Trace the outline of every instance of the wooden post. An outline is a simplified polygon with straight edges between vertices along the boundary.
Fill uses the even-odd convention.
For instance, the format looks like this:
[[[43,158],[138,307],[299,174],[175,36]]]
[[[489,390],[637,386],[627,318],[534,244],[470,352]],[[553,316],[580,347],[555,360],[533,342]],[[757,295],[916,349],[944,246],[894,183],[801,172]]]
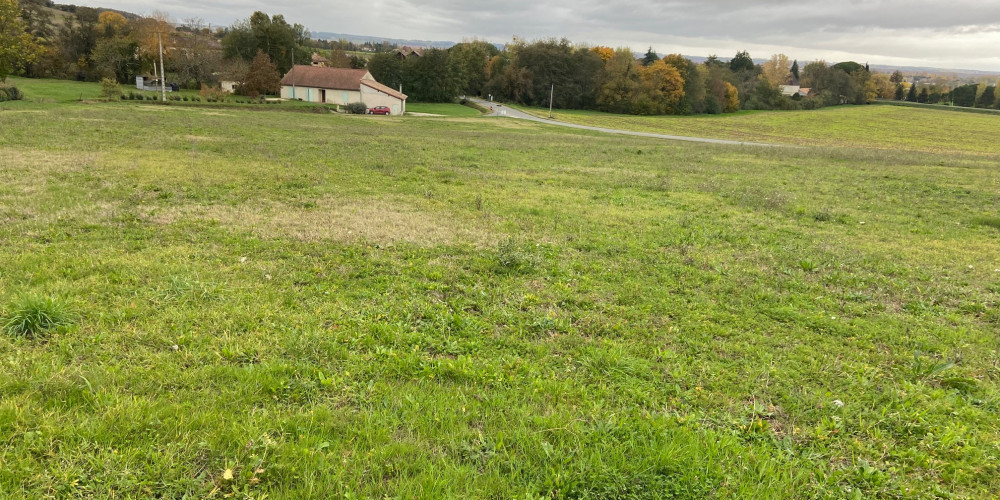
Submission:
[[[554,83],[553,83],[550,90],[550,99],[549,114],[548,118],[552,120],[552,108],[553,104],[554,88]]]
[[[161,33],[157,31],[158,39],[160,66],[161,94],[161,101],[165,101],[165,69],[163,63],[163,57],[162,44]]]

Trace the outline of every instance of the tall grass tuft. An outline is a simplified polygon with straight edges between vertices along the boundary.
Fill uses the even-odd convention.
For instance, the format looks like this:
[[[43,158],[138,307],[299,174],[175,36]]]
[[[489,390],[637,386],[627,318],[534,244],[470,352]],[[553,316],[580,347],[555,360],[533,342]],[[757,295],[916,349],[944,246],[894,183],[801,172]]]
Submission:
[[[536,256],[523,250],[519,244],[510,237],[498,244],[496,258],[496,268],[498,272],[507,273],[522,273],[530,271],[538,264],[538,260]]]
[[[1000,217],[990,216],[977,216],[972,219],[972,223],[978,225],[1000,229]]]
[[[25,295],[18,298],[14,303],[10,305],[3,321],[3,330],[7,335],[18,337],[35,338],[50,332],[54,329],[72,324],[73,316],[70,305],[64,300],[59,298]]]

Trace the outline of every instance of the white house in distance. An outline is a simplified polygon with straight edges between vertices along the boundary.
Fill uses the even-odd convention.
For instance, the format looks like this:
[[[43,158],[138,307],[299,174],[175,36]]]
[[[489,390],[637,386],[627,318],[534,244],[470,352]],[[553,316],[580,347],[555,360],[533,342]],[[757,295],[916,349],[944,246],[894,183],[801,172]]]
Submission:
[[[812,90],[809,88],[803,88],[797,85],[783,85],[779,87],[783,96],[790,96],[799,95],[803,97],[807,97]]]
[[[405,113],[406,95],[377,82],[367,70],[361,69],[333,68],[318,66],[296,65],[281,79],[281,97],[285,99],[297,99],[312,102],[343,105],[360,101],[370,108],[377,106],[388,106],[393,116]]]

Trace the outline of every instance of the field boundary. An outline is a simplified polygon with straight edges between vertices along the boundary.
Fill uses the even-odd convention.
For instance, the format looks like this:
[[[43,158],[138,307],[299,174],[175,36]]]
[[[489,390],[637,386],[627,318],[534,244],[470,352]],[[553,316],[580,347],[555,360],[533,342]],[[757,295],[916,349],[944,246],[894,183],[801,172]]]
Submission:
[[[905,101],[883,100],[877,100],[870,103],[877,105],[906,107],[924,109],[948,111],[995,115],[1000,115],[1000,110],[985,108],[971,108],[967,107],[946,105],[917,103]]]

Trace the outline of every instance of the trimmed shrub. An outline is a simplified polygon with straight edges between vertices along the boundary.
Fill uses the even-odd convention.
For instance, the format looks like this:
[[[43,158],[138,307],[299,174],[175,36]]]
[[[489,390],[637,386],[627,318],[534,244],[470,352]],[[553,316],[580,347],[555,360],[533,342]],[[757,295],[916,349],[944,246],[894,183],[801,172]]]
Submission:
[[[354,102],[346,105],[345,108],[348,113],[355,114],[366,114],[368,110],[367,106],[361,102]]]

